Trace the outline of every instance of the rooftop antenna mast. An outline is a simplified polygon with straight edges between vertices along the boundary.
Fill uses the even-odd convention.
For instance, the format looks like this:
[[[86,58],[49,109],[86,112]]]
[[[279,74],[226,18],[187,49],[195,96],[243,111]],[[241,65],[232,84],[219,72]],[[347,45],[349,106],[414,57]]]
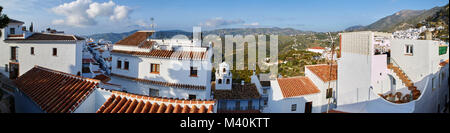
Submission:
[[[329,78],[330,80],[332,76],[333,63],[334,57],[333,58],[334,54],[334,47],[335,49],[334,42],[334,38],[332,37],[330,32],[328,32],[329,38],[330,36],[331,44],[331,57],[329,65],[330,65]],[[328,92],[327,95],[328,103],[327,108],[327,112],[325,113],[329,113],[330,104],[332,97],[332,91],[334,91],[330,88],[331,84],[331,81],[328,81],[328,88],[331,94],[329,98],[328,96]]]
[[[152,36],[154,38],[157,36],[155,35],[156,33],[155,27],[156,27],[154,22],[154,18],[152,17],[150,18],[151,24],[151,26],[150,24],[151,29],[154,33]]]

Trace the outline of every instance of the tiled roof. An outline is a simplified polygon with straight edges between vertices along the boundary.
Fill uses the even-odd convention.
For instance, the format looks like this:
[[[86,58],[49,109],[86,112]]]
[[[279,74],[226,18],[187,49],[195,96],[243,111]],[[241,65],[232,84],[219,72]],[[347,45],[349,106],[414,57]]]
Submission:
[[[112,54],[113,53],[127,54],[137,56],[153,57],[162,58],[180,59],[191,60],[189,59],[198,60],[202,60],[206,59],[207,54],[206,53],[208,52],[202,52],[184,51],[180,51],[162,50],[158,50],[154,49],[156,50],[152,50],[149,52],[132,51],[118,50],[112,50]]]
[[[444,61],[439,64],[439,65],[443,67],[444,66],[448,64],[449,63],[449,59],[448,59]]]
[[[330,78],[330,65],[326,64],[322,64],[318,65],[314,65],[306,66],[307,70],[308,69],[317,76],[323,81],[325,82],[332,81],[337,79],[337,65],[333,65],[332,67],[332,71],[331,76]]]
[[[24,24],[24,22],[18,20],[12,19],[10,19],[10,23],[19,23]]]
[[[213,94],[214,92],[214,98],[217,99],[249,99],[260,98],[260,95],[257,89],[255,84],[247,84],[243,85],[239,84],[233,84],[231,90],[216,90],[215,87],[215,82],[213,82],[211,83]]]
[[[44,111],[48,113],[69,113],[73,112],[96,87],[100,81],[94,79],[82,78],[82,77],[53,70],[37,66],[36,66],[18,78],[14,81],[17,85],[20,91],[30,98],[33,101]]]
[[[8,40],[70,40],[68,41],[73,40],[84,40],[84,38],[72,35],[67,35],[55,34],[39,33],[33,33],[32,35],[24,39],[5,39]]]
[[[113,73],[112,74],[112,75],[118,77],[127,79],[132,80],[139,82],[151,84],[156,85],[170,87],[181,88],[190,89],[201,90],[205,90],[206,88],[205,86],[193,85],[185,84],[173,83],[157,81],[150,80],[146,79],[142,79],[130,77]]]
[[[138,47],[141,48],[146,48],[147,49],[152,48],[152,46],[157,42],[153,41],[144,41],[140,43]]]
[[[321,92],[320,91],[314,83],[307,77],[294,77],[290,78],[278,78],[277,80],[280,87],[282,93],[285,98],[312,94],[317,93]]]
[[[118,45],[123,45],[136,46],[140,46],[138,45],[142,43],[143,42],[148,40],[146,39],[154,33],[150,31],[138,31],[129,36],[121,40],[116,43]]]
[[[102,82],[107,82],[111,80],[111,78],[110,77],[103,74],[101,74],[96,76],[92,79],[96,79],[101,81]]]
[[[116,91],[112,91],[113,94],[109,97],[105,103],[98,109],[97,113],[214,113],[214,107],[215,101],[210,101],[188,100],[183,100],[163,98],[159,98],[146,96],[127,93]]]

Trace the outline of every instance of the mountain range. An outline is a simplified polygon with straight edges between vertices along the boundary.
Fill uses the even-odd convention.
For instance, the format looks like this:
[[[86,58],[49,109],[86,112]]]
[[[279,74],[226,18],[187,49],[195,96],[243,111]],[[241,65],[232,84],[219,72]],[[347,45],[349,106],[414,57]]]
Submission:
[[[416,27],[418,23],[422,23],[432,16],[437,16],[435,15],[439,12],[445,12],[446,10],[447,14],[448,14],[448,4],[445,6],[440,7],[436,7],[426,10],[402,10],[391,15],[385,17],[369,25],[365,26],[358,25],[356,26],[352,26],[344,30],[347,31],[351,31],[372,30],[377,31],[392,32],[398,30],[403,30],[409,28]]]
[[[369,30],[376,31],[393,32],[397,30],[403,30],[409,28],[416,27],[420,25],[425,25],[430,27],[444,26],[447,31],[448,29],[448,20],[449,5],[440,7],[436,7],[426,10],[402,10],[391,15],[385,17],[367,26],[359,25],[348,27],[343,31],[354,31]],[[304,31],[291,28],[284,28],[274,27],[272,28],[239,28],[219,29],[207,31],[203,31],[203,35],[213,34],[221,36],[226,35],[243,35],[266,34],[289,35],[306,34],[314,34],[319,32],[308,31]],[[130,35],[139,30],[132,30],[132,31],[120,33],[103,33],[84,36],[82,37],[91,38],[97,40],[101,39],[108,40],[114,43]],[[185,35],[190,38],[192,38],[192,32],[185,31],[179,30],[167,30],[165,31],[160,31],[156,32],[155,37],[158,38],[170,38],[176,35]],[[448,35],[448,32],[446,32],[442,35]]]

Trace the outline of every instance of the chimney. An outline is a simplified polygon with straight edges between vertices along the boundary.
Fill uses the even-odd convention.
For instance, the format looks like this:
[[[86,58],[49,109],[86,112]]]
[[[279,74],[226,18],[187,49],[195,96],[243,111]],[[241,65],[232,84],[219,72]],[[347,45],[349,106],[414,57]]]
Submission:
[[[431,32],[427,30],[426,32],[425,30],[425,40],[432,40],[432,33]]]

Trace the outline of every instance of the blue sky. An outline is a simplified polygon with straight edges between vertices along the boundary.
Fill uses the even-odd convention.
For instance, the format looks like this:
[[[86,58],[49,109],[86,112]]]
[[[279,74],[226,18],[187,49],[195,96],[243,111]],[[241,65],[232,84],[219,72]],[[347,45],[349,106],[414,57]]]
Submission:
[[[96,33],[113,32],[124,32],[136,29],[149,29],[151,24],[150,19],[152,16],[155,20],[157,30],[172,30],[177,29],[189,31],[192,30],[192,26],[200,26],[205,30],[225,28],[258,27],[280,27],[284,28],[289,27],[302,30],[307,30],[323,32],[326,31],[338,31],[354,25],[368,25],[383,17],[387,16],[404,9],[418,10],[429,9],[438,6],[442,6],[447,4],[449,0],[111,0],[67,0],[0,0],[0,5],[4,7],[4,12],[11,18],[17,19],[26,22],[27,27],[33,21],[35,28],[42,30],[49,27],[65,31],[66,33],[83,34],[83,35]]]

